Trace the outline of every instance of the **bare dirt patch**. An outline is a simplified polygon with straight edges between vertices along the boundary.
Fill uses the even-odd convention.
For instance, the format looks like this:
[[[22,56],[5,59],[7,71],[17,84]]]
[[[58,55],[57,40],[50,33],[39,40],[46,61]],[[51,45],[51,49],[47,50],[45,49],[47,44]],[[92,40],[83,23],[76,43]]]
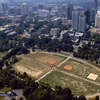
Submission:
[[[58,61],[52,60],[51,60],[46,63],[53,65]]]
[[[94,80],[96,80],[98,76],[98,75],[91,73],[90,74],[87,78]]]
[[[71,70],[72,70],[72,66],[68,65],[67,64],[64,68],[64,69]]]

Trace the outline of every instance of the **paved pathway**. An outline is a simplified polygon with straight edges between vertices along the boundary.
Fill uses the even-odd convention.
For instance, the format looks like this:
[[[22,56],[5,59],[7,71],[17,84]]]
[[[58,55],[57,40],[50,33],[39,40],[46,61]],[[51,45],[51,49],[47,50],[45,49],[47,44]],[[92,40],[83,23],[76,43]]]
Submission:
[[[40,78],[37,80],[35,81],[38,82],[45,77],[53,71],[51,70],[48,72]]]

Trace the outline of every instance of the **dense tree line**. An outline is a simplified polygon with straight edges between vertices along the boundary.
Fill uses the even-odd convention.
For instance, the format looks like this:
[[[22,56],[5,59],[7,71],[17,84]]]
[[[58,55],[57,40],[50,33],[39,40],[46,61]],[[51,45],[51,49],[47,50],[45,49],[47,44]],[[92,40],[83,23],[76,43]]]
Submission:
[[[100,50],[94,48],[89,45],[91,44],[86,44],[88,45],[83,45],[83,47],[79,47],[77,52],[78,53],[74,52],[74,56],[77,57],[84,59],[93,61],[97,61],[100,55],[98,54],[100,54]]]
[[[12,21],[5,18],[6,19],[1,19],[0,17],[0,26],[1,26],[11,23]]]
[[[61,50],[71,52],[73,51],[73,48],[72,43],[70,38],[64,40],[63,42],[59,41],[57,40],[59,39],[54,39],[53,41],[50,37],[46,37],[42,36],[43,37],[39,38],[37,36],[29,39],[23,39],[24,43],[25,41],[25,45],[27,48],[32,47],[34,48],[35,44],[36,45],[38,46],[36,47],[42,50],[45,49],[49,52],[56,52]]]

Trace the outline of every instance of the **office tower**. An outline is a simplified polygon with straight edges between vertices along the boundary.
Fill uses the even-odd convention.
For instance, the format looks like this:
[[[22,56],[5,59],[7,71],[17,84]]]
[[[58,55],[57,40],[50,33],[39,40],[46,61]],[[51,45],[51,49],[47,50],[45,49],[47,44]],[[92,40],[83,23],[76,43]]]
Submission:
[[[79,12],[77,11],[72,11],[72,29],[74,30],[78,30],[78,24],[79,16]]]
[[[94,8],[96,11],[96,15],[97,13],[97,8],[98,0],[94,0]]]
[[[95,21],[95,27],[100,28],[100,14],[96,14]]]
[[[95,22],[95,14],[96,12],[94,8],[92,8],[90,14],[90,22]]]
[[[78,27],[78,31],[83,32],[85,32],[86,28],[86,16],[84,14],[84,16],[80,14],[79,16]]]
[[[15,7],[10,7],[8,11],[8,14],[11,15],[15,15]]]
[[[37,7],[36,6],[32,6],[32,12],[37,11]]]
[[[21,15],[25,15],[28,14],[28,7],[26,3],[23,3],[21,6]]]
[[[2,3],[2,10],[1,8],[2,12],[2,13],[6,13],[8,10],[8,4],[6,3]]]
[[[21,15],[21,8],[20,7],[16,7],[15,10],[15,15]]]
[[[66,7],[66,9],[65,14],[68,20],[71,20],[72,18],[73,5],[69,3]]]

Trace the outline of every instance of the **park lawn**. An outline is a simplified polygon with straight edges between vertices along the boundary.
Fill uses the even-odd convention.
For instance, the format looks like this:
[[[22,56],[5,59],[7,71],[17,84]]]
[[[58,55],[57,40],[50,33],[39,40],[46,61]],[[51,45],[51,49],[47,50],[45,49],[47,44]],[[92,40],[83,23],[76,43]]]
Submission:
[[[99,83],[100,83],[100,71],[89,65],[85,63],[83,63],[73,59],[69,59],[69,60],[62,64],[59,68],[60,70],[67,71],[68,72],[76,75],[87,79],[87,77],[90,73],[94,73],[94,74],[98,75],[98,77],[95,81]],[[67,70],[63,68],[67,65],[68,65],[72,66],[72,70]],[[91,80],[90,78],[89,80]],[[93,79],[92,81],[94,81]]]
[[[9,87],[5,87],[1,89],[0,88],[0,92],[7,92],[11,91],[11,88]]]
[[[59,85],[63,87],[61,88],[69,87],[74,95],[78,96],[83,94],[86,95],[91,95],[95,93],[97,93],[97,89],[99,89],[100,91],[100,87],[88,82],[75,78],[70,76],[58,71],[54,71],[56,72],[53,72],[42,79],[41,81],[45,82],[50,84],[53,88],[57,85],[59,86]]]
[[[49,67],[42,65],[38,63],[33,62],[35,61],[31,61],[24,59],[22,59],[22,60],[14,64],[13,67],[16,71],[22,73],[23,74],[25,72],[30,76],[36,79],[37,79],[49,71],[51,69]]]
[[[0,59],[1,59],[9,52],[5,51],[7,52],[0,52]]]
[[[20,61],[24,58],[19,57],[17,57],[18,61]]]
[[[24,57],[32,60],[38,62],[42,63],[46,65],[52,66],[51,64],[46,63],[51,60],[57,61],[56,62],[53,66],[55,66],[57,65],[65,59],[66,58],[59,56],[61,57],[57,56],[53,55],[55,54],[48,53],[50,52],[45,53],[37,52],[39,53],[35,53],[25,54],[26,55],[22,54],[21,57]]]

